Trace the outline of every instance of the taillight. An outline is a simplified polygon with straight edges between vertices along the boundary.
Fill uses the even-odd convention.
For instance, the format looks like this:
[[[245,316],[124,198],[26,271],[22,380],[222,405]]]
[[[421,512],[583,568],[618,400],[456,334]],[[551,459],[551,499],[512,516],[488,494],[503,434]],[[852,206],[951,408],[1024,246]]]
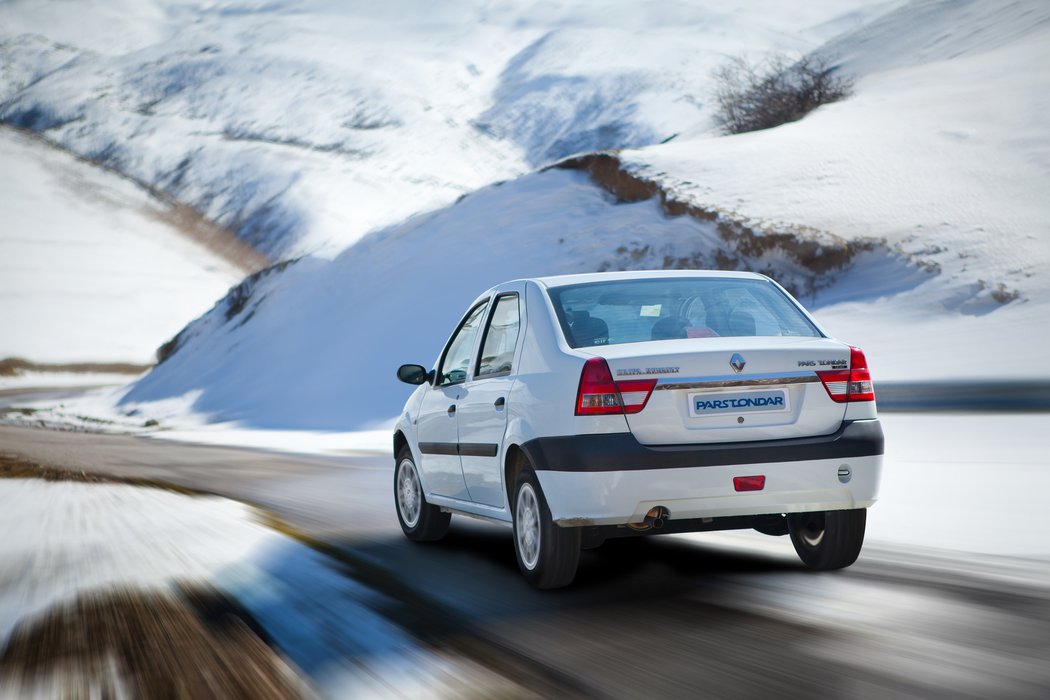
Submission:
[[[604,358],[594,357],[585,362],[581,375],[577,397],[575,415],[635,414],[643,409],[657,383],[656,379],[631,380],[614,382],[608,364]]]
[[[576,415],[595,415],[616,414],[623,413],[617,389],[606,361],[602,358],[595,357],[587,360],[584,365],[581,375],[577,396]]]
[[[625,414],[634,414],[640,412],[645,406],[651,394],[657,383],[657,379],[645,379],[641,380],[634,380],[615,382],[622,399]]]
[[[875,396],[870,374],[865,356],[862,350],[856,347],[850,347],[850,368],[846,370],[834,370],[818,371],[817,373],[832,400],[839,403],[870,401],[875,401]]]

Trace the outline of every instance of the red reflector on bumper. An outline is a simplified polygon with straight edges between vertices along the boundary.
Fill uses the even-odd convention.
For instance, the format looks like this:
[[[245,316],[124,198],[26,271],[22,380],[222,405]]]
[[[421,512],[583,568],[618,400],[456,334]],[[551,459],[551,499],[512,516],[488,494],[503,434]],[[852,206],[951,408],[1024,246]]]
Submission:
[[[737,492],[762,490],[764,487],[765,475],[758,475],[756,476],[745,476],[733,478],[734,487]]]

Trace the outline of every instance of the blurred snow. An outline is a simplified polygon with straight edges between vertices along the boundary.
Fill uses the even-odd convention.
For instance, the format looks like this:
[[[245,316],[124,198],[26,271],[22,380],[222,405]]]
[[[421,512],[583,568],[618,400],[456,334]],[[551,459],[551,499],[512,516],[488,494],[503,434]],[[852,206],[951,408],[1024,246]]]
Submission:
[[[1050,424],[1046,413],[951,414],[884,413],[880,416],[886,436],[887,449],[879,502],[869,511],[868,536],[871,541],[1007,556],[1033,557],[1050,561],[1050,543],[1038,521],[1044,494],[1050,491]]]
[[[208,309],[243,273],[176,229],[167,207],[127,181],[9,129],[0,129],[0,202],[4,211],[0,231],[0,359],[19,356],[38,362],[122,362],[152,363],[158,344],[175,334],[188,320]]]
[[[30,622],[54,606],[72,601],[81,593],[117,588],[173,590],[176,584],[212,584],[242,605],[289,659],[309,677],[324,698],[417,697],[421,694],[461,695],[465,680],[497,687],[504,681],[466,660],[452,661],[424,648],[376,610],[387,602],[381,595],[354,580],[323,555],[259,523],[250,507],[218,497],[191,497],[153,488],[22,479],[0,479],[0,529],[6,536],[0,539],[0,649],[18,624]]]
[[[255,522],[247,506],[220,498],[192,498],[159,489],[23,479],[1,479],[0,484],[0,530],[6,534],[0,541],[0,647],[18,622],[39,613],[56,604],[72,600],[79,592],[121,584],[163,589],[176,580],[210,580],[236,562],[250,559],[285,538]]]
[[[30,371],[11,376],[0,376],[0,391],[11,392],[21,389],[62,388],[87,387],[118,386],[126,384],[129,380],[129,374],[106,373],[56,372]]]

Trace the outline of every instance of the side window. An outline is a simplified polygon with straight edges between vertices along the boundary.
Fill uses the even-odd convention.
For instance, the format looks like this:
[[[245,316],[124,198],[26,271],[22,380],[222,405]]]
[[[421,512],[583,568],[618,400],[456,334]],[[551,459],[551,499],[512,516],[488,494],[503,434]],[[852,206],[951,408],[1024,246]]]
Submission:
[[[440,385],[447,385],[459,383],[465,381],[475,338],[481,324],[484,312],[489,302],[484,302],[473,309],[467,316],[452,338],[444,355],[439,369]]]
[[[520,328],[519,299],[516,293],[501,295],[497,300],[488,326],[485,333],[476,377],[504,376],[511,373],[514,354]]]

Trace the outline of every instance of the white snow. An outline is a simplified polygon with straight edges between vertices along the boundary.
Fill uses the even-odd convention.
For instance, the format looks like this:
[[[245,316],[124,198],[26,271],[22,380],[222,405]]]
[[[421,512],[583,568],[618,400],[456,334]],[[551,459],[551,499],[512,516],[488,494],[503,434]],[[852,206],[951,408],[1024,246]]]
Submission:
[[[880,416],[886,435],[887,449],[879,502],[869,511],[868,536],[873,541],[1009,556],[1050,558],[1050,543],[1036,517],[1044,508],[1044,495],[1050,492],[1050,422],[1046,414],[966,414],[944,415],[904,413],[885,413]]]
[[[127,374],[91,372],[61,372],[28,371],[11,376],[0,376],[0,391],[12,391],[18,389],[59,388],[110,386],[118,386],[126,384],[132,377]]]
[[[168,209],[129,182],[10,129],[0,128],[0,208],[3,212],[0,228],[0,358],[21,357],[37,362],[152,362],[157,347],[175,334],[188,321],[208,308],[244,274],[176,230],[167,217]]]
[[[326,698],[411,697],[422,693],[461,694],[465,668],[474,681],[503,682],[467,661],[452,662],[421,647],[373,608],[385,602],[381,595],[340,572],[328,558],[258,523],[249,507],[217,497],[190,497],[156,489],[117,485],[0,478],[0,579],[0,649],[18,624],[31,622],[52,607],[72,601],[79,594],[115,588],[171,590],[175,583],[211,584],[237,600]]]
[[[176,580],[210,580],[240,560],[251,560],[283,537],[253,521],[251,510],[239,503],[217,498],[191,498],[163,490],[120,485],[104,485],[24,479],[1,479],[0,484],[0,529],[5,535],[0,542],[0,646],[18,622],[62,602],[68,602],[79,593],[120,584],[163,589]]]
[[[855,97],[820,109],[799,122],[764,131],[728,137],[683,140],[623,154],[635,172],[658,181],[683,200],[734,214],[758,225],[804,225],[851,239],[871,236],[940,271],[925,281],[889,288],[884,270],[858,265],[848,290],[837,286],[805,302],[820,306],[818,317],[831,331],[866,347],[882,379],[925,379],[968,376],[1047,376],[1044,349],[1050,338],[1050,227],[1050,88],[1050,5],[1031,0],[1006,6],[993,2],[940,3],[913,2],[852,33],[837,38],[818,52],[838,58],[845,73],[858,76]],[[1004,306],[991,297],[1000,285],[1021,298]]]

